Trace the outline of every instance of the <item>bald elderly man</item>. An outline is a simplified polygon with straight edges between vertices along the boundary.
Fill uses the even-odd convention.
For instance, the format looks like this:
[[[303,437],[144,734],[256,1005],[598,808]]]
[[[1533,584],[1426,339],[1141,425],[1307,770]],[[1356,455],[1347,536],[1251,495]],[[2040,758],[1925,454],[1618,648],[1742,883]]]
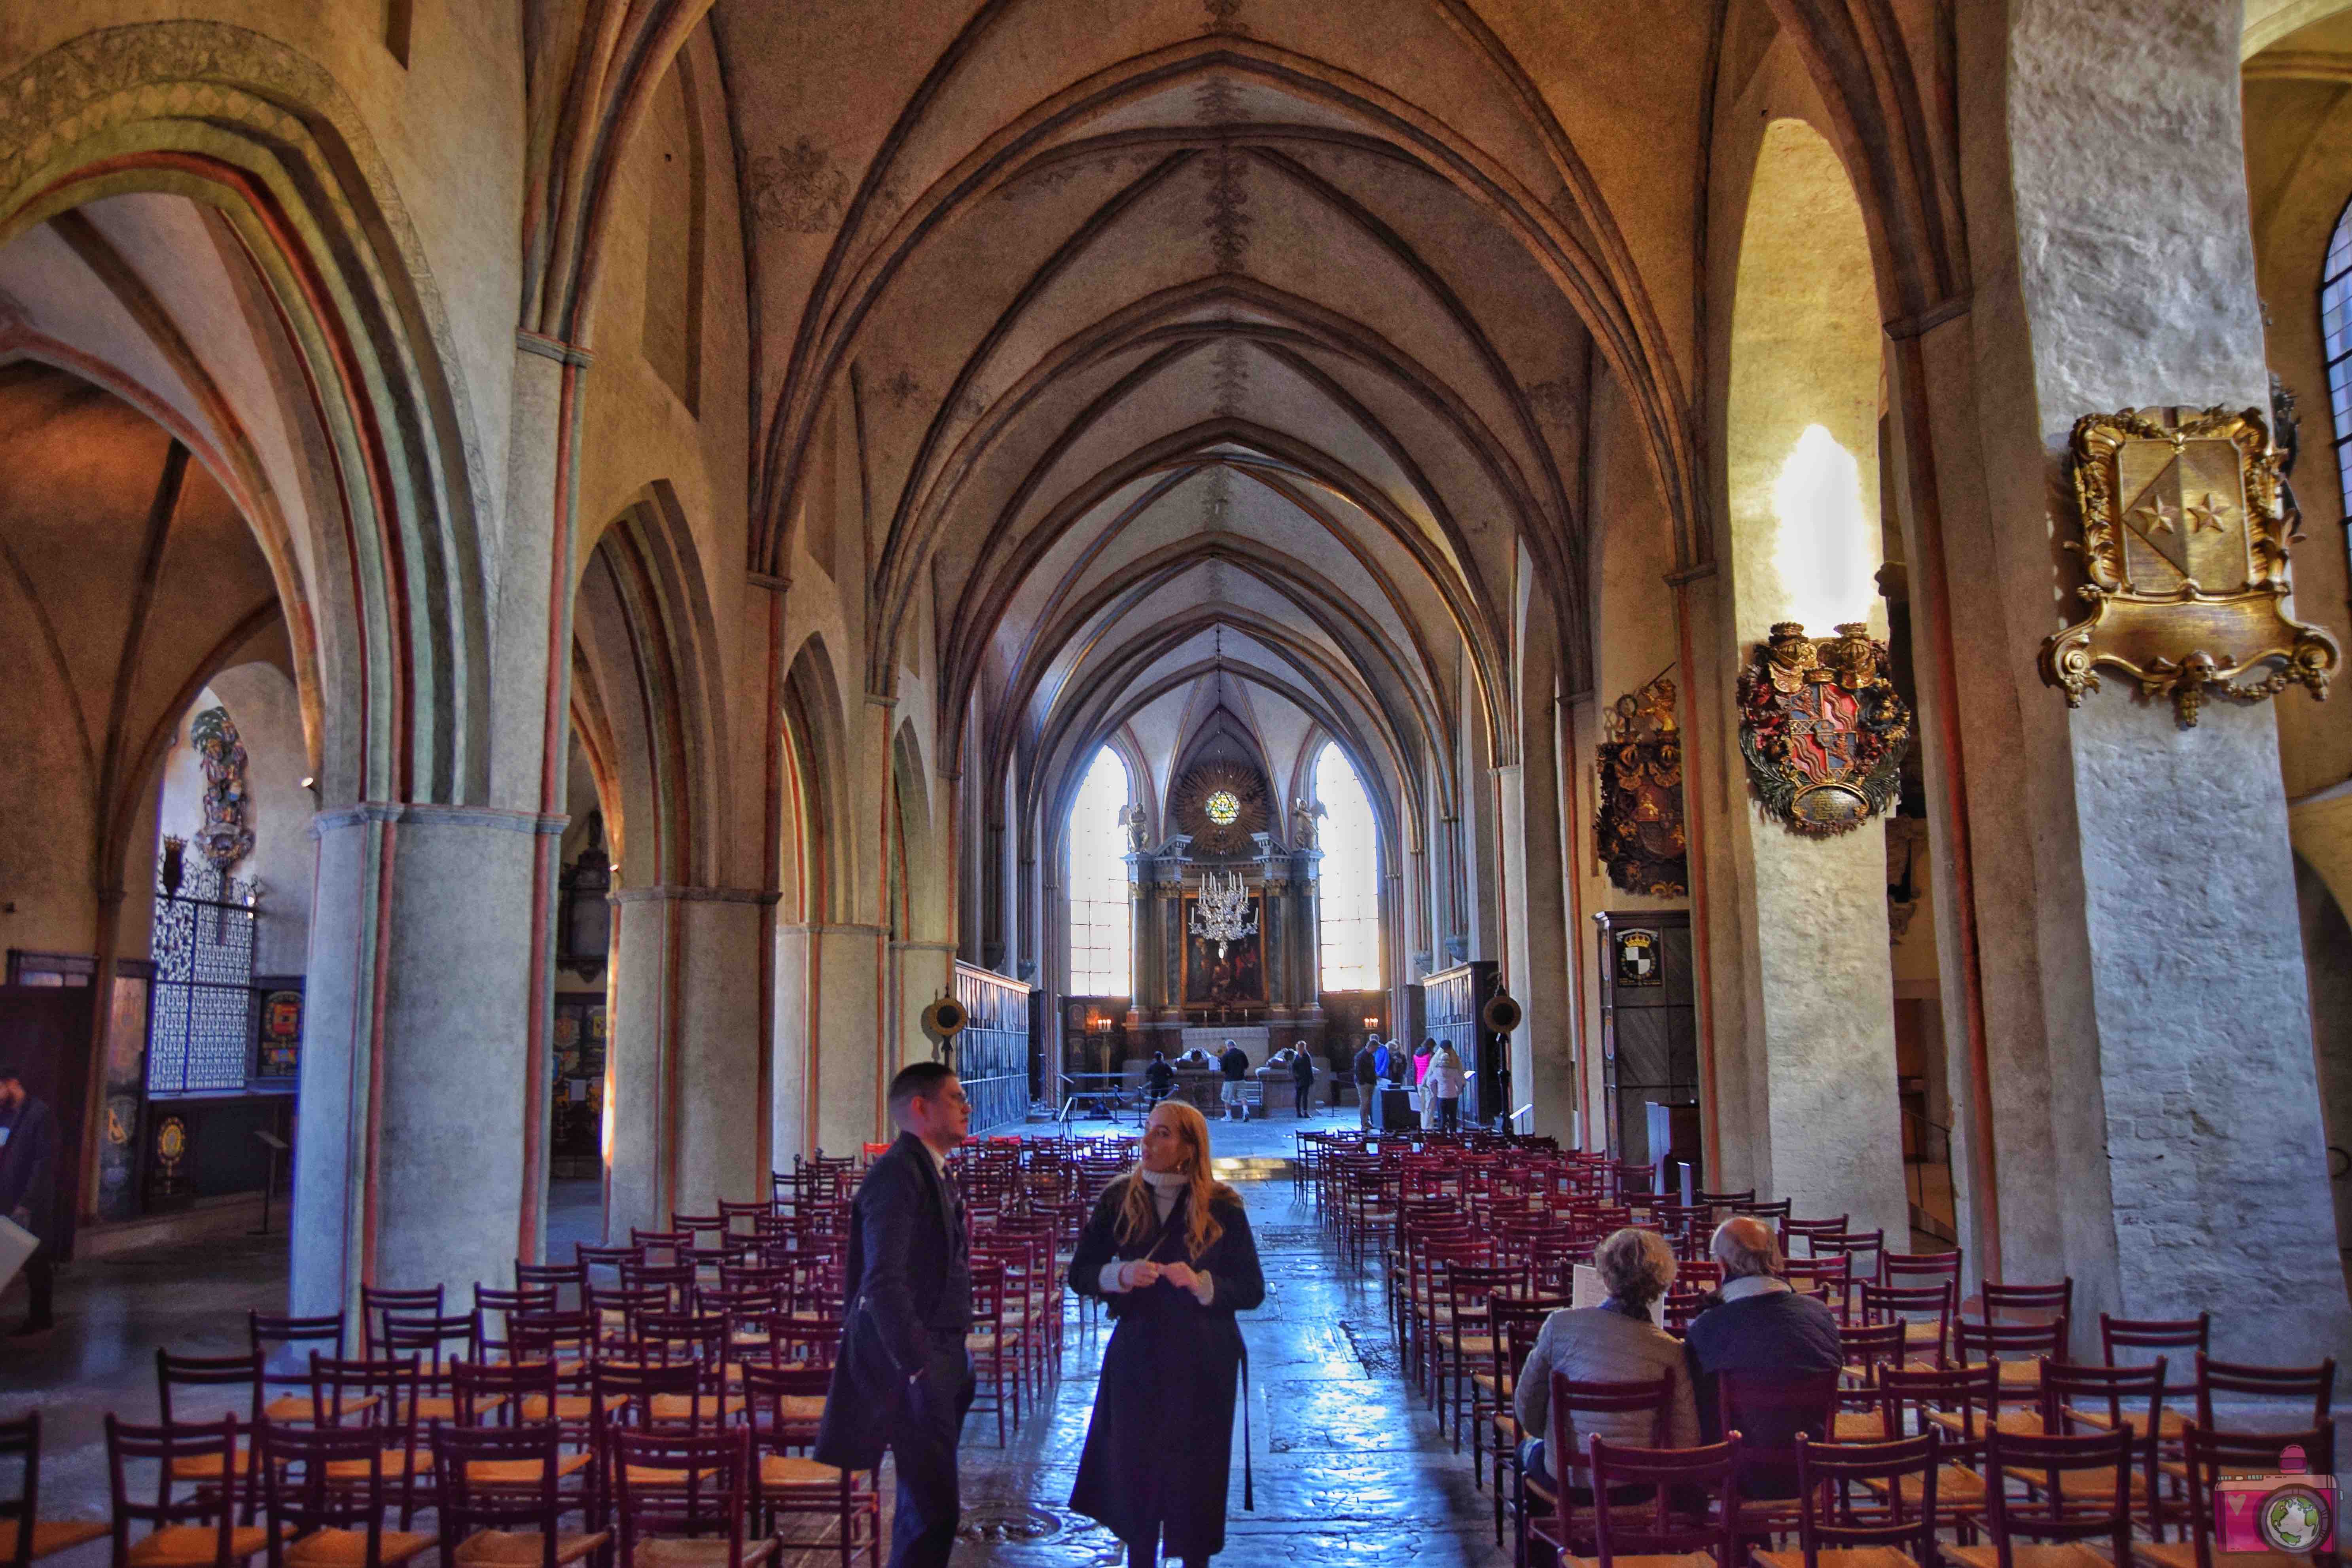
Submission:
[[[1814,1298],[1799,1294],[1778,1274],[1783,1264],[1773,1228],[1754,1217],[1739,1215],[1723,1223],[1714,1234],[1710,1254],[1722,1267],[1724,1283],[1710,1303],[1688,1326],[1685,1342],[1706,1440],[1719,1440],[1721,1426],[1717,1377],[1726,1372],[1790,1378],[1840,1372],[1843,1363],[1836,1319],[1828,1307]],[[1752,1476],[1749,1495],[1793,1495],[1794,1476]],[[1792,1422],[1789,1432],[1744,1432],[1743,1436],[1771,1447],[1790,1446],[1800,1423]]]

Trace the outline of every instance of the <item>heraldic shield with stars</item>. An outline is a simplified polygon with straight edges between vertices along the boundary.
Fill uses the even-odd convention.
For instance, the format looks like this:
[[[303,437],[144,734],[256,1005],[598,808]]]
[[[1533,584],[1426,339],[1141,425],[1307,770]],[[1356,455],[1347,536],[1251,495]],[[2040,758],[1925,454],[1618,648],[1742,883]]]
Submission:
[[[1740,744],[1756,795],[1766,811],[1801,834],[1825,837],[1848,831],[1891,806],[1899,787],[1899,767],[1911,736],[1911,713],[1892,685],[1890,654],[1862,622],[1840,625],[1835,638],[1816,643],[1799,623],[1776,623],[1739,679]]]

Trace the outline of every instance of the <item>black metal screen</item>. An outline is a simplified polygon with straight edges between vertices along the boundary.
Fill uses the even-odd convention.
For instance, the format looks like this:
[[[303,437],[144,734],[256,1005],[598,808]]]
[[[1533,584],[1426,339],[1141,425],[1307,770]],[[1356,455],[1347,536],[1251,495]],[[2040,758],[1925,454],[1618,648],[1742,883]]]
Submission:
[[[1030,1107],[1031,1022],[1030,986],[959,962],[955,973],[956,995],[970,1016],[970,1024],[956,1040],[954,1060],[971,1107],[971,1130],[976,1133],[1020,1123],[1026,1119]]]
[[[244,1089],[256,1025],[252,973],[257,888],[249,880],[226,877],[200,857],[186,860],[182,883],[176,894],[164,888],[159,873],[152,935],[154,968],[147,1069],[150,1096]]]

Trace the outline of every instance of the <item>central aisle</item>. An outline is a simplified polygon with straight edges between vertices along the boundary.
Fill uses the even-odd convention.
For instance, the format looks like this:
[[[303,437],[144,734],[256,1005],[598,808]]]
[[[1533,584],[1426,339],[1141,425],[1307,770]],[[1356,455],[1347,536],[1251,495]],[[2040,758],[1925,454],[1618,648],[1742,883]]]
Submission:
[[[1213,1144],[1245,1201],[1261,1251],[1269,1295],[1262,1309],[1240,1316],[1250,1360],[1256,1510],[1243,1512],[1238,1436],[1225,1551],[1213,1561],[1234,1568],[1275,1564],[1507,1564],[1508,1553],[1493,1546],[1490,1498],[1473,1488],[1468,1452],[1456,1456],[1399,1373],[1377,1274],[1349,1267],[1318,1221],[1308,1194],[1286,1173],[1265,1173],[1290,1152],[1295,1121],[1286,1117],[1238,1128],[1212,1122]],[[954,1561],[961,1568],[1122,1563],[1118,1541],[1066,1507],[1110,1327],[1107,1321],[1082,1321],[1073,1307],[1064,1375],[1000,1450],[992,1417],[971,1417],[962,1445],[966,1521]]]

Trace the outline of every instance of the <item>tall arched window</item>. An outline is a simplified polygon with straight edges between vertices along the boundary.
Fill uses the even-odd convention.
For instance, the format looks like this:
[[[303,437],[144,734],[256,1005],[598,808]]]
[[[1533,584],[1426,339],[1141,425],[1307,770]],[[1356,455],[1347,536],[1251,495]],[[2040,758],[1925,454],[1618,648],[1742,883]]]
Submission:
[[[1378,829],[1370,801],[1352,764],[1338,744],[1327,744],[1315,769],[1315,796],[1327,811],[1320,836],[1319,900],[1320,987],[1323,991],[1370,991],[1382,988],[1380,902],[1380,848]]]
[[[1068,994],[1125,996],[1131,995],[1131,924],[1125,835],[1119,817],[1131,800],[1127,765],[1114,751],[1105,746],[1091,764],[1070,811],[1066,832],[1068,873],[1065,887],[1069,909]]]
[[[2352,507],[2352,204],[2347,204],[2335,228],[2324,264],[2319,302],[2323,340],[2339,479],[2348,507]]]

